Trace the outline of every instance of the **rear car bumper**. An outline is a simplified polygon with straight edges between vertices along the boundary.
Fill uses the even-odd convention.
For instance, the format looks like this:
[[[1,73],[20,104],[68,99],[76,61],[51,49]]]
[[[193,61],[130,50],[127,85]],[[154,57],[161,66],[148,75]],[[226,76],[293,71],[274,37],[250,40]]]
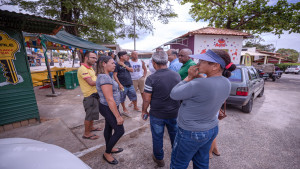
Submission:
[[[247,95],[249,96],[229,96],[227,100],[226,99],[226,104],[236,105],[239,106],[243,106],[247,104],[250,99],[251,95]]]

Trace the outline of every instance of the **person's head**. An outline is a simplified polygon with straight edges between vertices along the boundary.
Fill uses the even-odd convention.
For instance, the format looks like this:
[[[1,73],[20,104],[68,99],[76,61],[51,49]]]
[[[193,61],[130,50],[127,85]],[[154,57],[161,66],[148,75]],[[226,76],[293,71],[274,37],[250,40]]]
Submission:
[[[112,57],[110,56],[102,55],[97,61],[97,74],[108,74],[106,73],[113,72],[115,70],[115,66],[116,66],[114,61]]]
[[[138,53],[135,51],[134,50],[131,54],[131,56],[133,60],[137,60],[138,58]]]
[[[156,52],[160,51],[164,51],[162,47],[158,47],[157,49],[156,47]]]
[[[175,49],[170,49],[167,51],[168,59],[170,62],[177,58],[178,53],[177,52]]]
[[[179,62],[183,63],[184,64],[190,60],[189,54],[190,55],[192,55],[192,51],[190,49],[186,48],[181,50],[180,51],[178,55]]]
[[[152,60],[153,66],[156,70],[167,65],[168,59],[167,53],[163,51],[157,51],[159,52],[154,52],[152,56]]]
[[[109,51],[111,52],[108,52],[108,56],[111,56],[114,60],[115,58],[115,53],[113,51]]]
[[[97,60],[97,55],[95,53],[88,51],[86,53],[85,51],[84,58],[84,63],[90,66],[94,65]]]
[[[231,62],[231,59],[227,51],[214,49],[213,50],[209,50],[205,53],[204,54],[190,55],[190,57],[194,58],[199,59],[199,61],[197,65],[200,73],[204,73],[207,74],[208,77],[212,75],[218,74],[222,75],[227,78],[231,76],[231,72],[235,70],[236,69],[236,65]]]
[[[123,62],[128,60],[128,56],[126,51],[120,51],[119,53],[118,51],[118,56],[121,62],[122,60]]]

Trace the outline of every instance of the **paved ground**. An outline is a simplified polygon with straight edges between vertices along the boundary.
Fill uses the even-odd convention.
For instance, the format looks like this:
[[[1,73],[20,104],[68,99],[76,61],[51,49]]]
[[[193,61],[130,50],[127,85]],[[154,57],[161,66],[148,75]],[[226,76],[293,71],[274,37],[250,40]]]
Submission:
[[[220,132],[217,138],[221,156],[213,158],[210,162],[210,168],[222,169],[269,168],[287,169],[300,168],[300,100],[300,75],[284,74],[282,78],[275,82],[267,81],[265,87],[265,95],[261,98],[256,99],[254,103],[253,111],[249,114],[242,113],[239,107],[228,106],[227,113],[229,116],[220,122]],[[125,118],[125,127],[126,133],[116,146],[126,149],[121,153],[114,156],[121,162],[116,166],[112,166],[106,163],[102,158],[105,144],[103,136],[103,132],[95,132],[101,136],[100,139],[94,141],[82,139],[84,111],[82,105],[82,101],[83,97],[79,88],[74,90],[56,89],[56,91],[61,92],[61,96],[55,98],[51,98],[44,96],[50,92],[50,89],[41,89],[35,88],[35,92],[37,100],[42,123],[26,127],[14,129],[0,134],[0,138],[15,137],[20,137],[29,138],[57,145],[63,147],[79,157],[90,166],[95,169],[100,168],[119,168],[130,169],[134,168],[149,169],[157,168],[151,157],[152,150],[151,139],[151,134],[148,122],[145,122],[140,119],[140,112],[133,111],[133,118]],[[163,168],[169,168],[171,150],[168,138],[166,134],[164,138],[165,148],[165,156],[166,166]],[[104,126],[103,119],[96,122],[96,126]],[[139,99],[139,106],[141,106],[141,100]],[[193,168],[191,164],[189,168]]]
[[[210,168],[217,169],[258,169],[265,168],[280,169],[284,168],[289,169],[295,169],[300,168],[300,110],[300,75],[290,75],[284,75],[277,82],[267,81],[265,85],[265,93],[263,97],[255,100],[253,111],[249,114],[241,112],[239,107],[229,106],[227,110],[228,117],[220,122],[220,132],[217,138],[219,147],[221,154],[220,158],[215,156],[210,162]],[[93,168],[120,168],[129,169],[133,168],[150,169],[157,168],[151,157],[152,150],[151,139],[151,133],[148,125],[133,134],[123,137],[116,146],[125,148],[125,151],[114,156],[121,162],[116,166],[111,166],[102,159],[102,155],[104,151],[103,147],[80,158]],[[164,140],[165,160],[167,165],[163,168],[169,168],[171,150],[169,140],[166,134]],[[191,163],[189,168],[192,168]]]

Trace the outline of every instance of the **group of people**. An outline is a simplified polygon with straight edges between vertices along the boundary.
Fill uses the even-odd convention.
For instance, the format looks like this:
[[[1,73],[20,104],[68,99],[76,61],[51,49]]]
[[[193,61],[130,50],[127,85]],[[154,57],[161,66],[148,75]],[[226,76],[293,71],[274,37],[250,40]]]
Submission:
[[[140,91],[143,100],[141,117],[146,120],[149,115],[152,136],[153,148],[153,160],[161,167],[165,166],[164,159],[163,142],[164,128],[167,128],[172,147],[172,151],[170,168],[175,169],[187,168],[192,159],[194,168],[208,168],[210,155],[211,153],[219,154],[215,146],[212,144],[218,133],[218,120],[217,115],[222,105],[229,95],[230,91],[230,83],[228,79],[236,66],[232,63],[229,55],[226,51],[220,50],[209,50],[204,54],[199,54],[193,55],[191,49],[181,49],[178,54],[175,49],[170,49],[166,52],[161,49],[157,49],[153,54],[149,66],[150,74],[146,79],[147,71],[145,63],[138,58],[138,52],[132,52],[130,61],[127,52],[118,52],[119,61],[113,54],[100,56],[97,61],[97,56],[91,52],[84,53],[84,61],[78,71],[78,78],[84,97],[83,103],[86,113],[84,139],[96,139],[100,137],[92,133],[92,131],[98,131],[102,129],[93,127],[93,120],[99,119],[99,111],[105,119],[105,125],[104,134],[106,145],[106,149],[102,158],[110,164],[118,164],[118,160],[113,157],[112,154],[122,152],[123,149],[114,147],[125,131],[123,126],[124,118],[120,115],[130,116],[125,104],[125,99],[127,95],[131,102],[129,106],[134,106],[134,110],[140,111],[137,105],[137,91]],[[123,112],[119,113],[119,105],[122,104]],[[91,67],[96,63],[96,73]],[[197,65],[191,58],[198,59]],[[148,112],[149,105],[151,110]]]

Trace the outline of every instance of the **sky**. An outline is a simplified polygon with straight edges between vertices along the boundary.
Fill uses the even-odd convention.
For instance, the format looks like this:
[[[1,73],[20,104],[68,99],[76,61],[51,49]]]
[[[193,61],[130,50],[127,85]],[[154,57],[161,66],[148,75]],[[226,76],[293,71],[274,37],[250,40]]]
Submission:
[[[178,18],[170,19],[168,24],[163,24],[157,21],[152,22],[154,28],[153,33],[148,33],[141,30],[137,30],[139,38],[136,42],[136,50],[143,50],[150,51],[159,46],[190,31],[202,28],[208,26],[208,22],[201,21],[197,22],[192,19],[189,13],[189,9],[191,8],[191,4],[180,5],[177,0],[172,0],[171,5],[172,3],[174,11],[178,14]],[[275,46],[276,50],[280,48],[287,48],[294,49],[300,53],[300,34],[284,32],[284,34],[279,38],[275,35],[268,33],[261,34],[261,37],[266,41],[260,43],[267,44],[272,44]],[[121,46],[122,49],[134,49],[134,43],[133,39],[117,39],[117,43]],[[18,12],[18,7],[6,6],[0,6],[1,9]],[[274,5],[278,0],[271,0],[268,5]],[[288,0],[288,2],[293,3],[299,2],[299,0]],[[26,13],[23,10],[22,13]]]
[[[170,20],[169,24],[163,24],[157,21],[153,23],[154,28],[153,33],[148,33],[142,32],[138,34],[139,38],[136,41],[136,50],[152,50],[157,47],[190,31],[202,28],[208,26],[208,22],[200,22],[202,21],[197,22],[193,20],[189,13],[189,10],[192,4],[181,5],[175,0],[172,3],[174,11],[178,14],[178,17]],[[264,33],[260,36],[266,41],[262,44],[272,44],[275,46],[276,50],[280,48],[287,48],[294,49],[300,53],[300,34],[284,32],[279,39],[278,36],[268,33]],[[122,49],[134,49],[134,43],[133,39],[117,39],[117,43],[121,46]],[[271,0],[268,4],[273,4],[277,2],[277,0]],[[300,0],[289,0],[289,2],[295,3]]]

